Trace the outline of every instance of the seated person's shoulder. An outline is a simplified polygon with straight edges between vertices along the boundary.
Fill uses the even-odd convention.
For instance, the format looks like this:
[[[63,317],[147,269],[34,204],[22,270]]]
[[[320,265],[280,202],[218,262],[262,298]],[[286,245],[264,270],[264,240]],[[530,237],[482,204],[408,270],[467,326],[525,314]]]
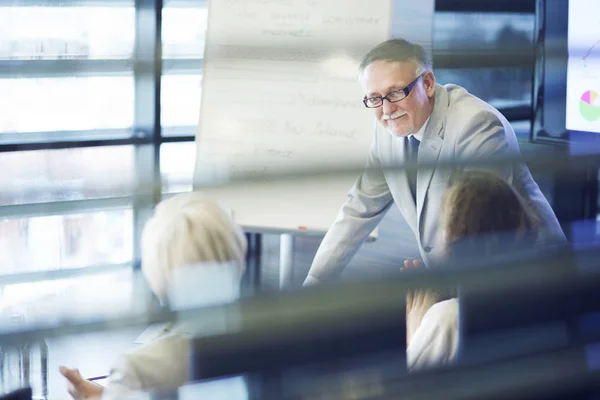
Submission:
[[[439,302],[433,305],[424,316],[423,321],[430,320],[429,322],[437,323],[438,328],[446,329],[450,327],[458,326],[458,302],[456,298],[451,299]]]
[[[168,388],[180,386],[189,380],[189,364],[190,340],[186,335],[172,334],[155,340],[121,356],[118,360],[110,374],[108,385],[109,390],[122,392],[155,388]]]
[[[407,350],[407,358],[409,370],[416,370],[429,368],[450,363],[454,359],[458,343],[458,303],[457,299],[451,299],[434,304],[427,312],[424,316]]]

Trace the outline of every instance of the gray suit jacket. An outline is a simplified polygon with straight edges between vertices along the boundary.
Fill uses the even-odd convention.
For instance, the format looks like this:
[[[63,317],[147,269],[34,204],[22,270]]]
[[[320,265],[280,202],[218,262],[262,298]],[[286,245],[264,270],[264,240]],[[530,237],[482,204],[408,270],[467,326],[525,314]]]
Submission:
[[[407,138],[393,136],[378,124],[365,171],[357,180],[339,214],[323,240],[315,257],[305,284],[315,283],[341,272],[370,233],[374,230],[390,207],[395,203],[416,236],[421,255],[426,264],[440,255],[444,243],[438,235],[441,201],[453,170],[442,168],[418,170],[416,204],[410,191],[407,175],[404,171],[380,170],[388,166],[404,164]],[[457,85],[436,85],[434,107],[419,147],[418,163],[433,163],[441,161],[475,160],[520,154],[514,131],[508,121],[494,108]],[[510,183],[532,207],[542,223],[540,241],[565,241],[564,235],[553,211],[525,165],[478,167],[495,173]]]

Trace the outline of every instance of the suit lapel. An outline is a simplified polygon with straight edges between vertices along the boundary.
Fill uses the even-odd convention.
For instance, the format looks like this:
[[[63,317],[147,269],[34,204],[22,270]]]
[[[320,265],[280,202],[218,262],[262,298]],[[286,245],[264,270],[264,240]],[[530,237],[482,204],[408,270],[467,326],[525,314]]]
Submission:
[[[423,136],[423,140],[419,148],[418,159],[418,163],[435,163],[438,159],[443,142],[443,138],[442,131],[448,103],[448,96],[444,87],[436,84],[434,106],[431,116]],[[426,194],[430,184],[435,168],[418,170],[417,177],[417,189],[416,204],[417,218],[419,221],[424,203]]]

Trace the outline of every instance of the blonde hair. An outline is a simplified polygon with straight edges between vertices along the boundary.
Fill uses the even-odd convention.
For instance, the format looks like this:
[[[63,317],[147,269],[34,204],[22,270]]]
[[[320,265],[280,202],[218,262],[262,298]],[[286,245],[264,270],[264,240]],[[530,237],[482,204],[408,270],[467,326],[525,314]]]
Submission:
[[[246,241],[244,234],[225,211],[218,205],[198,192],[177,195],[158,204],[152,217],[145,225],[141,239],[142,270],[151,289],[161,301],[165,301],[170,284],[173,269],[201,263],[217,262],[232,263],[239,266],[241,276],[245,267]]]

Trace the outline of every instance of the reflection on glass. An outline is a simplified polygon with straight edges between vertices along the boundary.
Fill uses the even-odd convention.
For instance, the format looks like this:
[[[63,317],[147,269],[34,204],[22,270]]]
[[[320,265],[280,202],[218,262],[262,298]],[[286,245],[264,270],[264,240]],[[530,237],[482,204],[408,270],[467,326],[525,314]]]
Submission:
[[[526,50],[533,48],[533,31],[535,19],[533,14],[496,13],[445,12],[436,12],[434,24],[434,47],[437,52],[451,52],[472,53],[473,57],[477,57],[478,52]],[[453,83],[462,86],[473,94],[499,108],[528,105],[531,105],[532,78],[531,70],[524,68],[472,68],[448,69],[439,69],[434,66],[434,71],[438,82],[442,84]]]
[[[163,127],[182,126],[188,126],[193,127],[197,126],[199,120],[201,96],[201,87],[202,75],[189,75],[166,75],[162,77],[161,102],[161,123]],[[191,129],[191,133],[195,133],[195,129]]]
[[[128,262],[132,259],[133,218],[131,209],[123,209],[80,214],[56,215],[25,218],[0,218],[0,275],[59,269]]]
[[[0,79],[0,133],[21,132],[39,132],[108,129],[127,129],[133,125],[134,107],[134,82],[132,74],[127,76],[95,77],[38,78]]]
[[[14,316],[24,316],[28,323],[50,317],[56,318],[62,316],[90,318],[105,316],[126,312],[131,305],[134,270],[126,267],[117,271],[67,279],[49,280],[11,284],[5,285],[0,295],[0,310],[4,310],[5,315],[9,313]]]
[[[132,0],[130,6],[114,7],[48,7],[18,6],[19,2],[12,2],[11,6],[0,7],[0,60],[73,59],[130,59],[133,53],[135,32],[135,11]],[[21,0],[22,5],[29,0]]]
[[[65,149],[61,150],[43,150],[0,153],[0,171],[6,172],[0,174],[0,205],[72,200],[124,196],[132,194],[134,178],[134,146],[111,146],[107,147]]]
[[[162,13],[163,21],[162,32],[162,44],[163,58],[202,58],[204,53],[208,14],[207,8],[192,8],[164,7]]]
[[[533,40],[533,31],[535,18],[533,14],[495,13],[441,12],[436,12],[434,22],[434,46],[436,50],[468,50],[479,49],[488,50],[521,47],[530,47]]]
[[[162,189],[163,193],[189,192],[192,188],[192,183],[196,152],[196,146],[195,142],[182,142],[180,143],[168,143],[161,146],[160,158],[161,162],[160,166],[162,178]]]
[[[496,108],[502,108],[518,106],[530,106],[532,99],[532,75],[530,70],[526,68],[472,68],[450,69],[434,69],[435,76],[438,83],[443,84],[456,84],[463,87],[473,94],[488,102]]]

